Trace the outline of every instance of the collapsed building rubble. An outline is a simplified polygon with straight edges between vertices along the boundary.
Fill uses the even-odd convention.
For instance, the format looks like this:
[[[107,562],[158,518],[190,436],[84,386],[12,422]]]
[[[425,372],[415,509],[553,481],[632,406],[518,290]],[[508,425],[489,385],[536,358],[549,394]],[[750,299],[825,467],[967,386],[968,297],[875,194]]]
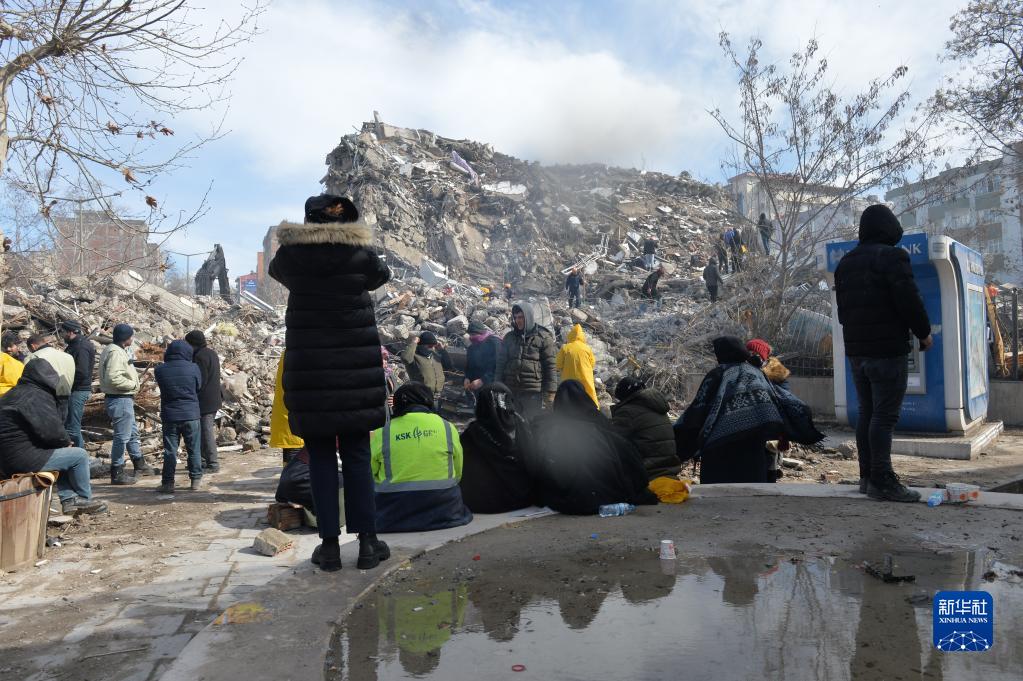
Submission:
[[[109,332],[116,323],[127,323],[135,329],[135,365],[142,379],[136,404],[145,455],[161,451],[158,391],[151,368],[162,361],[165,345],[194,328],[205,331],[209,344],[221,357],[224,404],[218,415],[219,443],[227,448],[254,449],[266,445],[276,366],[283,340],[283,326],[277,315],[255,307],[233,305],[220,298],[179,296],[146,281],[135,271],[124,270],[105,278],[92,277],[38,278],[29,289],[13,287],[7,291],[3,310],[4,330],[17,332],[23,340],[33,333],[53,335],[62,321],[77,320],[99,351],[112,340]],[[95,456],[108,457],[112,433],[102,394],[95,391],[84,409],[83,432],[89,452]]]

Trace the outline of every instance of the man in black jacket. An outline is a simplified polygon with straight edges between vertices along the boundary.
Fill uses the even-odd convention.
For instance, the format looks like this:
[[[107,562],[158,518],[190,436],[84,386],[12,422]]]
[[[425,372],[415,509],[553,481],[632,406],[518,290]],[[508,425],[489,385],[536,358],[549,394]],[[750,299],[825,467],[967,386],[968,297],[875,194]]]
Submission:
[[[576,268],[573,268],[566,279],[565,288],[568,293],[568,304],[571,309],[573,307],[578,308],[580,304],[580,299],[581,289],[585,283],[583,278]]]
[[[84,439],[80,428],[85,405],[92,393],[92,383],[96,357],[95,347],[90,339],[82,334],[81,325],[76,321],[70,320],[61,323],[61,331],[66,344],[65,352],[73,358],[75,365],[75,371],[69,399],[68,413],[65,425],[68,435],[75,447],[84,448]]]
[[[56,484],[63,512],[67,514],[104,512],[108,509],[104,503],[92,500],[88,455],[83,449],[69,446],[68,436],[57,407],[58,374],[48,362],[30,362],[17,385],[0,398],[0,478],[6,478],[15,474],[54,471],[59,473]]]
[[[859,245],[843,257],[835,271],[835,287],[839,319],[859,401],[857,432],[860,473],[860,491],[875,499],[908,502],[919,501],[920,494],[902,485],[891,466],[891,440],[907,387],[908,361],[913,336],[919,339],[921,351],[933,345],[930,322],[914,278],[906,251],[896,246],[904,234],[899,221],[887,206],[878,203],[867,208],[860,218]]]
[[[193,349],[193,362],[199,366],[202,378],[199,394],[202,464],[205,473],[213,474],[219,472],[219,465],[215,416],[222,405],[220,360],[215,350],[208,347],[203,331],[193,329],[184,338]]]

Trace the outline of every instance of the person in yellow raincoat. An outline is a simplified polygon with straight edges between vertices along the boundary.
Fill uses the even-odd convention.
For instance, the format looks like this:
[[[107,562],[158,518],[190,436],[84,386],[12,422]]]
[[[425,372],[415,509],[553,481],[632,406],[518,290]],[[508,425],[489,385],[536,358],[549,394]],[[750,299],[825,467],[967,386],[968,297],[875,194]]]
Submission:
[[[276,373],[274,398],[272,403],[271,422],[270,447],[283,448],[283,463],[286,465],[293,455],[305,446],[303,439],[293,434],[290,428],[287,408],[284,402],[284,394],[282,381],[284,362],[284,352],[282,352]]]
[[[591,348],[586,342],[586,336],[580,324],[575,324],[568,336],[568,341],[560,350],[556,359],[556,363],[561,382],[568,380],[575,380],[580,382],[589,396],[599,408],[599,401],[596,394],[594,377],[595,357]]]
[[[23,363],[14,357],[3,351],[0,355],[0,396],[6,393],[17,384],[21,377],[24,367]]]

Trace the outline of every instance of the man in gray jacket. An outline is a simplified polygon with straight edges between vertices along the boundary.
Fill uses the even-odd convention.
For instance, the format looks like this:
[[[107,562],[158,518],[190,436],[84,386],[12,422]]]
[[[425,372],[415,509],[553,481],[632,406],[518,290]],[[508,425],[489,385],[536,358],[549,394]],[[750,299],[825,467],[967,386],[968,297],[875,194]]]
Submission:
[[[128,450],[136,475],[151,475],[155,472],[142,456],[138,428],[134,413],[134,397],[140,386],[139,376],[132,365],[127,349],[132,343],[134,331],[128,324],[118,324],[113,331],[113,342],[104,349],[100,359],[100,390],[105,394],[106,410],[112,424],[114,433],[111,449],[111,483],[115,485],[131,485],[138,481],[135,476],[128,476],[125,472],[124,453]]]
[[[557,351],[553,334],[547,329],[535,323],[532,305],[524,303],[513,307],[513,329],[506,334],[498,353],[495,381],[506,385],[513,393],[523,415],[530,418],[539,414],[545,402],[551,404],[558,385],[558,374],[556,360]]]
[[[58,376],[57,393],[57,404],[58,412],[63,419],[67,419],[69,400],[75,376],[75,367],[74,360],[66,353],[56,349],[50,345],[51,338],[43,335],[33,335],[27,341],[27,345],[30,351],[25,360],[26,366],[34,360],[39,359],[46,361],[56,372]]]

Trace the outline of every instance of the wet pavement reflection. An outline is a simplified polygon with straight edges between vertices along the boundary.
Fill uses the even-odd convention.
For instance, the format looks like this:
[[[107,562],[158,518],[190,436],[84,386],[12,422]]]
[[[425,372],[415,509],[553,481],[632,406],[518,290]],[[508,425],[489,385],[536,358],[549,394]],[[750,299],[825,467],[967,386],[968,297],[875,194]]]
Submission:
[[[612,556],[592,550],[569,561],[529,561],[479,572],[464,579],[432,573],[429,566],[414,571],[413,577],[372,592],[352,614],[333,642],[331,678],[354,681],[420,678],[449,680],[512,679],[806,679],[868,681],[874,679],[1019,681],[1023,676],[1023,590],[1018,580],[984,581],[987,552],[893,552],[896,573],[916,575],[915,584],[887,584],[864,573],[862,560],[881,561],[882,552],[866,550],[851,559],[748,551],[742,555],[661,561],[652,552]],[[987,590],[995,600],[995,646],[987,653],[942,653],[931,646],[931,599],[937,590]]]

